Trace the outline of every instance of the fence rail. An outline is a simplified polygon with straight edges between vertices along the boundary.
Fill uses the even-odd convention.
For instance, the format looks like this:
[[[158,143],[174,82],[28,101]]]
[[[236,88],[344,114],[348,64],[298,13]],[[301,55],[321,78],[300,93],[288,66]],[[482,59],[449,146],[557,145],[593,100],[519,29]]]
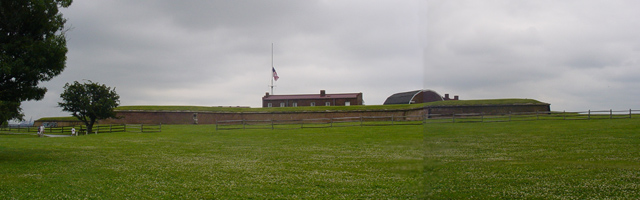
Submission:
[[[123,132],[143,132],[141,133],[148,132],[161,132],[161,128],[162,124],[126,124],[125,123]]]
[[[501,122],[522,121],[545,120],[579,120],[602,119],[616,119],[631,118],[635,115],[640,114],[640,110],[630,110],[592,110],[576,112],[568,112],[564,111],[560,112],[555,111],[547,112],[513,112],[498,114],[472,113],[433,114],[425,115],[403,116],[370,116],[310,119],[288,120],[222,120],[216,122],[216,130],[245,129],[289,129],[312,128],[346,127],[351,126],[378,126],[401,125],[420,125],[428,123],[479,123]]]
[[[95,133],[103,133],[126,132],[161,132],[161,124],[115,124],[111,125],[94,125],[92,131]],[[75,128],[78,134],[85,134],[86,130],[86,126],[82,125],[78,125],[76,126],[71,126],[49,127],[45,127],[45,134],[56,134],[58,133],[63,134],[71,134],[71,129]],[[0,128],[0,131],[23,132],[28,132],[38,133],[38,127],[32,126],[9,126]]]
[[[398,125],[419,125],[423,124],[423,119],[426,117],[419,115],[414,116],[405,116],[401,117],[391,116],[370,116],[352,117],[330,118],[301,119],[293,120],[222,120],[216,122],[216,130],[243,129],[289,129],[312,128],[346,127],[351,126],[375,126]]]

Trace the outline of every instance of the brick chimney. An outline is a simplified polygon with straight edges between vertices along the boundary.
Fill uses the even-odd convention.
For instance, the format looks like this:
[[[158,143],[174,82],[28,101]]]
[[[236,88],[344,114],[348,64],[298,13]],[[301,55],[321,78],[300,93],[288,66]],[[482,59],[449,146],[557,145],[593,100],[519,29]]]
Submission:
[[[265,97],[268,97],[270,95],[269,92],[266,92],[265,95]]]
[[[325,90],[320,90],[320,96],[323,97],[326,95],[326,94]]]
[[[454,98],[454,100],[459,100],[459,96],[457,95],[455,95]]]
[[[444,99],[445,100],[450,100],[449,95],[450,94],[445,94]]]

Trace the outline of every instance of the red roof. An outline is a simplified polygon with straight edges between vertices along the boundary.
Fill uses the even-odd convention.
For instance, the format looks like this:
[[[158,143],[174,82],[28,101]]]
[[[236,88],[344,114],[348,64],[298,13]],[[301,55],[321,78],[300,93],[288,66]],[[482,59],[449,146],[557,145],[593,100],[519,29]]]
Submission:
[[[327,94],[323,96],[319,94],[310,94],[290,95],[271,95],[263,97],[263,100],[274,100],[295,99],[325,99],[346,98],[357,98],[362,93],[344,93],[342,94]]]

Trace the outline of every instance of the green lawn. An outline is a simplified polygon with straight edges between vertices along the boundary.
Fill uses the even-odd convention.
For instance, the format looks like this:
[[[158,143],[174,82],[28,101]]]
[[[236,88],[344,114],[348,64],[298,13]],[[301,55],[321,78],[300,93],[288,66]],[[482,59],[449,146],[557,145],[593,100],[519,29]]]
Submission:
[[[76,137],[54,138],[39,138],[32,135],[0,135],[0,199],[191,199],[242,199],[287,198],[319,199],[334,198],[357,199],[399,199],[416,198],[422,190],[422,126],[353,127],[286,130],[239,130],[215,131],[214,125],[165,125],[160,133],[109,133]]]
[[[498,123],[429,124],[425,136],[425,173],[426,193],[428,198],[447,199],[523,199],[640,199],[640,119],[563,120],[553,120]]]
[[[284,130],[233,130],[215,131],[215,125],[164,125],[161,133],[114,133],[62,138],[41,138],[31,135],[0,134],[0,199],[233,199],[413,199],[417,198],[438,199],[640,199],[640,118],[628,119],[568,120],[549,120],[485,123],[450,123],[403,126],[343,127]]]

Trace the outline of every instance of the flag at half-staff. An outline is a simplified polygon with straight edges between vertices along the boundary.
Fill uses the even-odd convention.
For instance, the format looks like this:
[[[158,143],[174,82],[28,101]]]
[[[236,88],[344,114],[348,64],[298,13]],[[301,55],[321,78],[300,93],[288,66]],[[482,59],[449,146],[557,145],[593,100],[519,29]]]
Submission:
[[[272,73],[273,79],[277,81],[279,78],[279,77],[274,67],[272,67]]]

